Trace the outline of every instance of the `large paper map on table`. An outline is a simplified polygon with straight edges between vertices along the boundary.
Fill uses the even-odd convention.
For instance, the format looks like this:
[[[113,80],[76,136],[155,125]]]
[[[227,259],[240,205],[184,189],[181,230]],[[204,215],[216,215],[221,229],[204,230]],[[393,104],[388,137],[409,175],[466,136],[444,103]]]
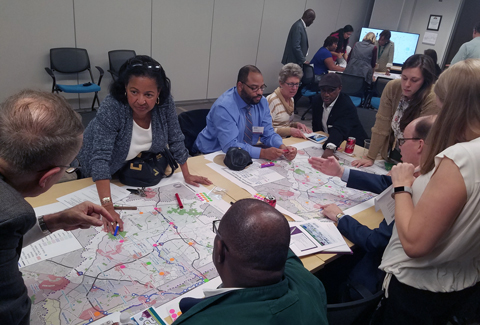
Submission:
[[[281,211],[288,214],[297,221],[306,220],[316,217],[321,217],[319,210],[321,205],[333,203],[337,204],[342,210],[346,210],[372,198],[377,195],[368,192],[347,188],[345,183],[337,177],[328,176],[312,168],[308,161],[309,157],[321,157],[323,150],[321,145],[306,143],[300,145],[295,159],[291,162],[285,159],[274,161],[275,166],[260,169],[260,164],[266,161],[259,159],[255,159],[253,164],[242,171],[233,171],[225,167],[212,163],[207,165],[246,190],[255,197],[260,198],[268,194],[275,196],[277,201],[277,208]],[[337,153],[340,163],[349,165],[355,159],[343,153]],[[375,165],[362,170],[373,173],[388,173]]]
[[[137,195],[131,195],[122,201],[126,205],[134,205],[140,208],[135,211],[122,211],[121,216],[125,223],[125,231],[119,233],[116,237],[94,228],[72,232],[83,248],[21,269],[32,303],[31,324],[87,324],[115,311],[126,311],[132,315],[153,306],[159,306],[217,276],[211,257],[214,235],[212,231],[212,220],[221,219],[229,204],[220,200],[209,203],[199,200],[193,190],[179,182],[169,185],[153,189],[143,198]],[[179,193],[185,209],[179,209],[174,193]]]

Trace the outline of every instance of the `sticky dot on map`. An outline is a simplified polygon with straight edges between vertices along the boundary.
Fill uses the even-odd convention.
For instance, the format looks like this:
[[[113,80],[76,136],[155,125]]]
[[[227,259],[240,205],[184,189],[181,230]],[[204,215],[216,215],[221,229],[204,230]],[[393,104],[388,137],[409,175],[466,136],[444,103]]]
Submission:
[[[121,269],[125,268],[125,265],[120,265],[120,267]]]
[[[157,244],[153,244],[153,247],[157,247]]]
[[[122,243],[125,241],[123,240],[118,241],[121,243]]]
[[[171,314],[175,313],[175,310],[174,309],[170,309],[169,312]]]
[[[101,313],[97,311],[95,313],[94,311],[94,316],[97,317],[101,315]]]
[[[176,314],[172,314],[171,316],[174,320],[175,318],[176,320],[177,316]]]
[[[315,193],[313,190],[310,192]]]
[[[143,214],[143,212],[139,212],[139,214]]]
[[[163,272],[159,272],[159,275],[163,276],[165,273]]]
[[[209,282],[209,279],[204,279],[205,284],[207,282]]]
[[[192,246],[193,244],[193,242],[189,242],[188,245]]]
[[[175,259],[174,258],[170,258],[170,261],[174,261]]]
[[[175,224],[173,222],[169,222],[170,226],[171,225]]]
[[[179,316],[183,313],[180,311],[176,313],[178,314],[177,315]]]
[[[151,262],[147,262],[146,265],[151,265]]]

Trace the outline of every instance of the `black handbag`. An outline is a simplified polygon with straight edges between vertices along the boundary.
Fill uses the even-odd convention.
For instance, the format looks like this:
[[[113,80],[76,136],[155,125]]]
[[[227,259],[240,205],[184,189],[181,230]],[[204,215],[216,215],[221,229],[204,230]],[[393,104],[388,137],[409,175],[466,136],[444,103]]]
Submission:
[[[156,154],[151,152],[140,152],[137,156],[126,163],[117,173],[120,182],[125,185],[139,187],[145,187],[157,185],[162,178],[171,176],[178,167],[177,163],[173,157],[169,149],[168,148],[163,151]],[[166,175],[167,166],[170,166],[171,170],[170,174]]]

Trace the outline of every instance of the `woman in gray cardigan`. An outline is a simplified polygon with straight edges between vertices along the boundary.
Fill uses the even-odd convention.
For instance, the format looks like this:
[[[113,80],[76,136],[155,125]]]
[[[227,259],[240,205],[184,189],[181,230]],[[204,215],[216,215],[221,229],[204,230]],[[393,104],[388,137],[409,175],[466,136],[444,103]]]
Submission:
[[[85,177],[91,176],[96,185],[101,203],[116,220],[113,224],[105,221],[104,230],[113,233],[117,223],[123,231],[123,223],[114,209],[110,189],[110,178],[127,162],[143,151],[158,153],[168,146],[174,158],[180,165],[186,183],[197,186],[198,184],[211,185],[210,181],[205,177],[190,174],[187,166],[188,151],[184,145],[184,138],[179,125],[174,102],[170,94],[170,82],[160,64],[149,56],[137,56],[130,59],[120,68],[118,79],[111,84],[110,93],[102,103],[95,118],[90,123],[84,133],[84,142],[78,157],[82,166],[82,171]]]

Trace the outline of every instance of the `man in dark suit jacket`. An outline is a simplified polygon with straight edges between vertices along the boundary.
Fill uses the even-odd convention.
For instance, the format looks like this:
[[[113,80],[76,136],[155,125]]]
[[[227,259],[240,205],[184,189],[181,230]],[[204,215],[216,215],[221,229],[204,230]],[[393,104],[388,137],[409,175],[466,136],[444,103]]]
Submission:
[[[378,269],[384,251],[391,237],[394,221],[388,226],[385,219],[373,230],[361,224],[355,219],[348,215],[343,214],[343,211],[333,204],[323,206],[323,214],[332,220],[337,222],[337,227],[342,234],[360,248],[359,254],[361,257],[348,276],[348,283],[353,284],[361,284],[374,294],[379,290],[384,277],[384,272]],[[379,194],[389,187],[393,183],[390,176],[372,174],[365,172],[351,169],[345,166],[340,166],[339,162],[333,156],[327,159],[321,158],[309,158],[312,167],[327,175],[340,177],[346,183],[347,187]],[[403,162],[409,163],[419,167],[421,156],[427,136],[435,119],[435,116],[426,116],[415,119],[404,129],[404,138],[399,139],[400,148]],[[360,298],[352,295],[356,299]]]
[[[308,39],[306,31],[306,27],[310,26],[314,21],[316,16],[314,11],[311,9],[307,9],[303,14],[302,18],[295,22],[292,26],[289,33],[286,44],[282,60],[282,64],[293,63],[297,63],[301,68],[304,63],[308,64],[308,61],[306,61],[306,57],[308,50]]]
[[[323,146],[325,150],[322,157],[325,158],[332,156],[340,144],[349,137],[356,137],[356,144],[363,145],[365,139],[368,137],[358,117],[357,109],[348,95],[341,93],[342,86],[341,79],[337,74],[331,73],[323,76],[319,83],[320,95],[316,95],[313,100],[312,105],[313,109],[312,114],[312,127],[313,131],[322,131],[329,134],[329,137]]]

